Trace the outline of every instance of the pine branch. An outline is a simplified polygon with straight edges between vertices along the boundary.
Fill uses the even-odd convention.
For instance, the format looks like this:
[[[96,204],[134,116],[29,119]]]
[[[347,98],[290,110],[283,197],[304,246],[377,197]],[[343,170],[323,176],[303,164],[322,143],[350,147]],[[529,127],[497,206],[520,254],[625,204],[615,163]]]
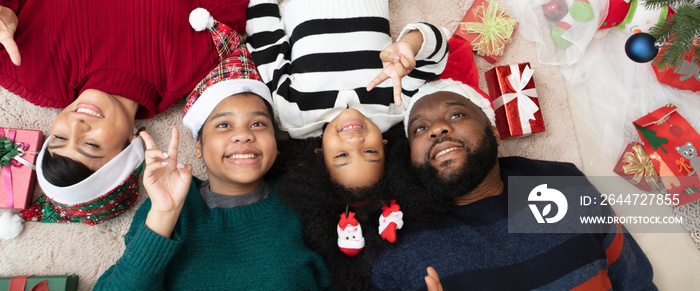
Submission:
[[[679,7],[693,4],[693,0],[646,0],[644,5],[645,5],[647,9],[656,8],[658,9],[662,7],[667,5],[673,7]]]
[[[687,54],[695,47],[695,56],[700,51],[700,47],[693,42],[700,36],[700,9],[688,5],[679,7],[675,14],[659,27],[658,25],[651,30],[651,35],[655,37],[659,43],[666,44],[660,54],[655,58],[654,63],[662,70],[672,67],[677,67],[684,59]],[[695,63],[700,64],[700,58],[694,58]],[[660,0],[651,0],[655,2]]]

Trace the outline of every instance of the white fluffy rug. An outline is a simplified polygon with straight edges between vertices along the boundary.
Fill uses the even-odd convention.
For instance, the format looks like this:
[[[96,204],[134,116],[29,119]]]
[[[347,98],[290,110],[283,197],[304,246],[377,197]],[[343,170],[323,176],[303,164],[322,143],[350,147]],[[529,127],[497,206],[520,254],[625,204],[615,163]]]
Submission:
[[[0,277],[30,274],[43,275],[76,274],[80,277],[79,290],[91,290],[98,277],[120,257],[124,249],[123,237],[128,229],[134,212],[147,196],[141,186],[139,200],[130,210],[118,217],[100,225],[25,223],[24,231],[15,239],[0,242]],[[580,167],[581,161],[570,115],[564,81],[557,67],[538,64],[534,45],[521,37],[517,32],[496,66],[529,61],[535,71],[534,76],[546,128],[545,132],[525,137],[503,141],[499,151],[502,156],[518,155],[532,158],[571,162]],[[445,0],[441,1],[415,0],[392,0],[391,5],[392,33],[396,36],[404,25],[410,22],[425,21],[441,25],[453,32],[471,4],[472,0]],[[2,89],[0,93],[0,126],[25,129],[39,129],[48,135],[53,118],[58,114],[59,109],[39,108]],[[136,127],[145,126],[161,148],[168,143],[171,126],[176,126],[181,130],[180,153],[182,162],[193,164],[195,176],[205,178],[204,163],[193,158],[194,142],[189,132],[181,126],[181,111],[184,105],[183,100],[169,110],[149,120],[136,121]],[[488,92],[484,79],[483,73],[494,66],[477,56],[476,60],[480,74],[481,89]],[[38,186],[34,198],[40,194]]]

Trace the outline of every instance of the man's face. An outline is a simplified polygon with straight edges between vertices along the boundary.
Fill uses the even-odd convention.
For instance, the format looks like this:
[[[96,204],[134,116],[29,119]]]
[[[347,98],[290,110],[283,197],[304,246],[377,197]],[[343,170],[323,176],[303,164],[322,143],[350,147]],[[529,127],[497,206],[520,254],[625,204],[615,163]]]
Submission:
[[[491,125],[483,111],[470,101],[461,95],[450,92],[438,92],[421,98],[413,107],[409,117],[408,130],[412,164],[421,172],[429,172],[445,184],[468,178],[473,188],[482,181],[495,164],[499,142],[497,129]],[[472,189],[461,189],[465,191]]]

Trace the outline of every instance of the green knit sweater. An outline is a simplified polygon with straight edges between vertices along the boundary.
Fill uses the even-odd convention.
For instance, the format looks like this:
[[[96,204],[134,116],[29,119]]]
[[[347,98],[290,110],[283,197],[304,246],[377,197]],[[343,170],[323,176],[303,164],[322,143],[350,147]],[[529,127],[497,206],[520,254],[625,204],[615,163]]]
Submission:
[[[330,288],[323,259],[304,245],[300,222],[295,212],[282,206],[275,190],[275,183],[270,183],[270,192],[267,198],[252,204],[238,207],[209,209],[201,197],[198,190],[201,181],[194,178],[178,221],[170,239],[160,236],[145,226],[145,220],[151,205],[149,198],[137,211],[125,239],[126,248],[122,257],[99,278],[95,290],[245,290],[255,289],[264,290],[313,290]]]

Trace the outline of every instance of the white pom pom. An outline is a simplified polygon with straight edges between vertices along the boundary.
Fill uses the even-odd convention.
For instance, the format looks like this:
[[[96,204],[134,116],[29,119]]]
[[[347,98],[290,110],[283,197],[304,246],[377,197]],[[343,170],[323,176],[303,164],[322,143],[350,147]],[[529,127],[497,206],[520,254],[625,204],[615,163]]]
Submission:
[[[0,239],[4,239],[6,240],[14,238],[18,236],[21,232],[23,228],[22,220],[17,214],[13,214],[11,211],[7,210],[0,215]]]
[[[207,10],[203,8],[196,8],[191,12],[189,17],[189,21],[191,25],[195,31],[202,31],[212,26],[214,22],[213,18]]]

